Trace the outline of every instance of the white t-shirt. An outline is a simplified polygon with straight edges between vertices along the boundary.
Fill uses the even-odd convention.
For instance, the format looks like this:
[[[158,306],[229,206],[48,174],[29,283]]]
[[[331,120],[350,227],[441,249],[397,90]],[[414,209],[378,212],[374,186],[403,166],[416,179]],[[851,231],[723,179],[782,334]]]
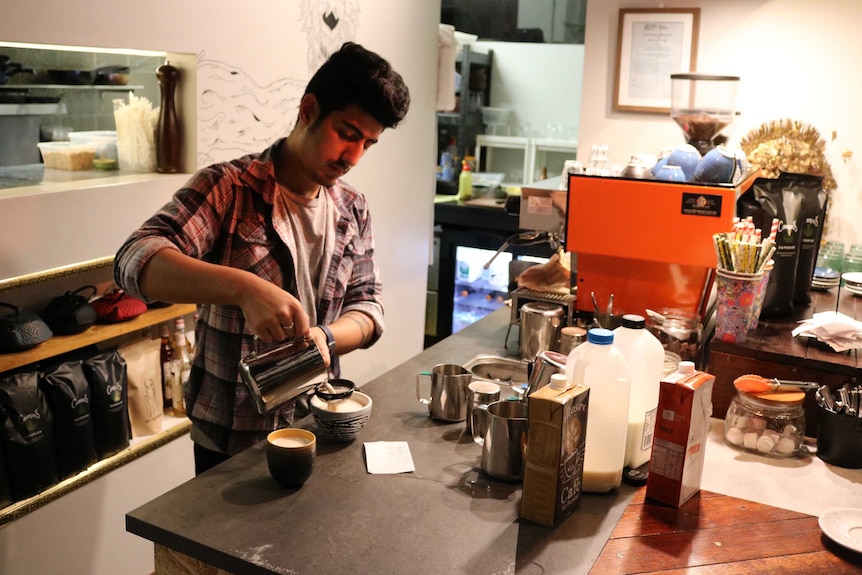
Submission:
[[[278,234],[286,243],[293,257],[299,299],[313,326],[319,322],[316,313],[318,295],[322,289],[334,249],[335,219],[336,211],[329,196],[322,186],[317,197],[313,198],[297,195],[279,185],[275,200],[273,215],[274,226]]]

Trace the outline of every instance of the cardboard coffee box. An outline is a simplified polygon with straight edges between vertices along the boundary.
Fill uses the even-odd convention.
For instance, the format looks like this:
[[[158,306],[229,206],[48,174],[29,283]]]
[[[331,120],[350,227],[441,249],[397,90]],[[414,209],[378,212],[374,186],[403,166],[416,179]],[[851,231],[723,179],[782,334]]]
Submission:
[[[672,373],[661,381],[652,452],[647,483],[646,497],[678,508],[700,490],[706,443],[712,411],[712,391],[715,377],[705,372],[692,370],[688,373]]]
[[[546,385],[528,396],[529,422],[520,517],[553,528],[574,512],[580,501],[583,472],[589,391],[587,387],[575,387],[561,390]]]

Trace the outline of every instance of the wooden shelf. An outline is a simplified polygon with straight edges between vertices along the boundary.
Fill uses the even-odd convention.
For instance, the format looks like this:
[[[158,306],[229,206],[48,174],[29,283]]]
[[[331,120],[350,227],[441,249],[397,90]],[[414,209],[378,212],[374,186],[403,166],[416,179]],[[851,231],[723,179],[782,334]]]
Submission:
[[[97,324],[80,334],[64,336],[54,336],[31,350],[14,353],[0,354],[0,373],[14,369],[118,337],[173,319],[179,316],[193,313],[197,310],[195,304],[174,304],[166,307],[151,309],[136,318],[126,322],[110,324]]]
[[[143,89],[143,85],[122,85],[100,84],[9,84],[0,86],[0,90],[11,91],[26,91],[32,89],[72,90],[97,91],[131,91]]]
[[[165,413],[163,420],[163,429],[154,435],[131,439],[129,447],[113,455],[98,461],[79,473],[62,481],[27,499],[15,502],[6,507],[0,507],[0,528],[97,479],[147,454],[188,433],[191,427],[191,421],[185,417],[177,417]]]

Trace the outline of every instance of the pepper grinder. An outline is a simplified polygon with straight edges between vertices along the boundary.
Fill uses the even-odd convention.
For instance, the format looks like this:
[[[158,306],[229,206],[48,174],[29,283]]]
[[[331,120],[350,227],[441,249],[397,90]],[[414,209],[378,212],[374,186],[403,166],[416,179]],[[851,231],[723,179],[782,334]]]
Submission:
[[[156,74],[161,88],[161,103],[158,120],[156,149],[157,157],[157,171],[161,173],[175,173],[180,171],[180,129],[177,116],[175,100],[175,94],[180,75],[179,70],[173,66],[166,64],[159,67]]]

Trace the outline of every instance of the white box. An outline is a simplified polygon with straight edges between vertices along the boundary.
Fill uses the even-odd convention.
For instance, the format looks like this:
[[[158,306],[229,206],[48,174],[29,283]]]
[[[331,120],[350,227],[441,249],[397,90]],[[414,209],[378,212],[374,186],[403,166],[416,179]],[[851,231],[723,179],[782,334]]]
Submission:
[[[116,131],[74,131],[69,133],[70,143],[84,145],[94,148],[96,153],[96,158],[103,159],[118,159],[117,144],[118,139]]]

